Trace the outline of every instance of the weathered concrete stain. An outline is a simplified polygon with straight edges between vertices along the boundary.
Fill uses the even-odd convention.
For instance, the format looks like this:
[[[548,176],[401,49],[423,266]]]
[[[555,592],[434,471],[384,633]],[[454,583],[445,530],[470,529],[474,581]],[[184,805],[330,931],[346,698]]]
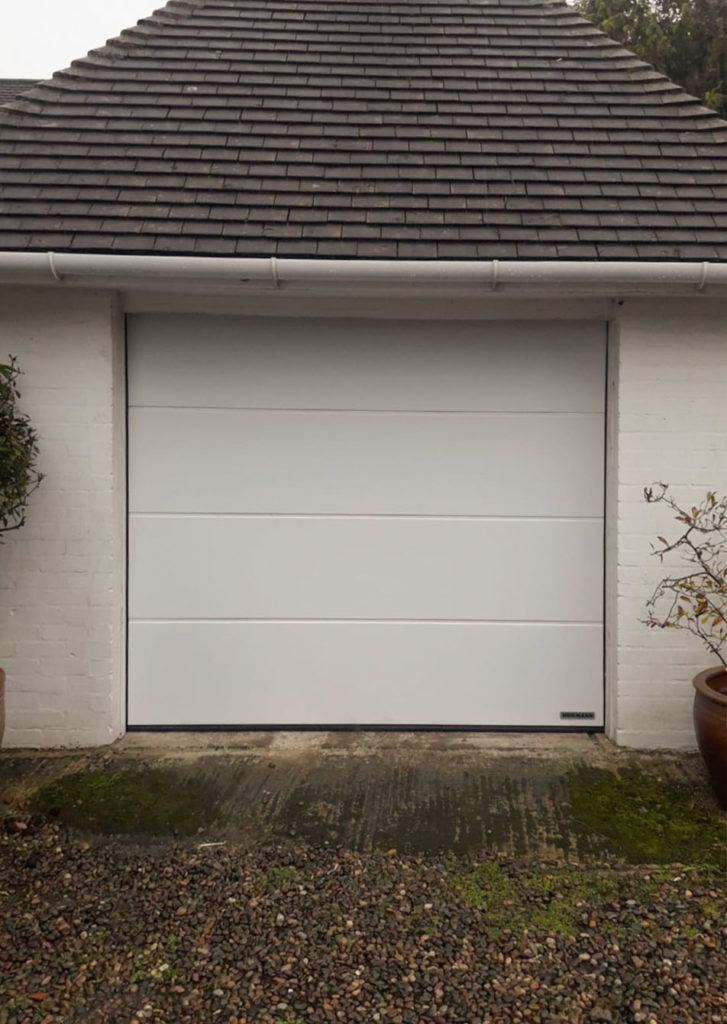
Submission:
[[[21,801],[48,810],[47,793],[58,815],[80,829],[103,831],[189,834],[194,829],[206,840],[234,839],[249,844],[300,841],[359,849],[394,849],[408,853],[450,851],[457,855],[493,852],[567,860],[599,856],[606,850],[633,860],[634,848],[604,823],[612,783],[614,802],[628,800],[630,790],[617,780],[635,770],[649,781],[650,821],[662,821],[674,793],[687,785],[693,802],[679,804],[679,834],[689,834],[717,816],[698,757],[690,754],[638,754],[613,749],[606,741],[585,736],[528,737],[455,734],[333,734],[253,734],[250,744],[238,737],[193,743],[189,737],[132,737],[103,750],[45,755],[2,753],[0,757],[0,793],[8,810]],[[143,786],[145,776],[161,801],[180,792],[203,794],[203,805],[178,829],[162,815],[145,827],[129,806],[127,779]],[[82,778],[96,782],[106,774],[113,776],[124,799],[113,805],[113,786],[95,787],[108,803],[94,810]],[[598,802],[599,821],[583,820],[590,788]],[[627,812],[619,817],[635,829],[642,811]],[[660,847],[657,841],[646,847],[657,861]],[[64,784],[73,813],[63,811]]]

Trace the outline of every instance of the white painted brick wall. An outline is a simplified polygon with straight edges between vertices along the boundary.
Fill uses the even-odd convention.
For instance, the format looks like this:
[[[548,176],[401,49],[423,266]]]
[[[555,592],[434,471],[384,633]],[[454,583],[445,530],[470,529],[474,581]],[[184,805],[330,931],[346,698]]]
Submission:
[[[5,746],[47,747],[97,745],[113,741],[124,729],[124,445],[125,429],[122,324],[111,295],[60,289],[7,288],[0,289],[0,360],[10,353],[17,355],[24,374],[20,382],[22,409],[30,414],[39,435],[41,468],[47,477],[31,499],[26,526],[8,535],[0,548],[0,662],[7,672]]]
[[[727,492],[727,308],[724,302],[696,297],[692,299],[627,300],[619,308],[613,332],[613,376],[618,382],[618,398],[611,402],[610,490],[612,514],[617,516],[617,528],[609,531],[607,567],[607,607],[611,616],[607,645],[608,677],[613,691],[609,696],[609,734],[621,745],[641,747],[692,747],[695,743],[692,722],[692,675],[715,662],[695,638],[682,631],[650,630],[641,624],[645,603],[663,573],[658,559],[648,555],[656,535],[674,536],[676,527],[667,509],[645,503],[642,489],[658,479],[670,483],[676,499],[692,504],[710,490]]]

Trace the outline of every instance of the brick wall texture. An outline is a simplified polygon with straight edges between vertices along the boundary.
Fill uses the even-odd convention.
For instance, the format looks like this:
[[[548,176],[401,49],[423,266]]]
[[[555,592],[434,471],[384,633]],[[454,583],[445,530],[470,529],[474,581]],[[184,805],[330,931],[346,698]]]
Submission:
[[[676,499],[691,504],[710,490],[727,492],[727,305],[719,300],[687,299],[626,300],[617,313],[618,396],[616,403],[618,453],[611,453],[610,482],[617,490],[617,550],[608,554],[613,563],[609,577],[617,592],[607,604],[616,608],[615,639],[608,654],[616,662],[610,685],[615,685],[615,714],[610,733],[620,745],[646,747],[694,747],[691,676],[716,662],[687,631],[650,630],[639,621],[644,617],[644,604],[666,567],[648,553],[657,535],[674,537],[678,526],[664,506],[647,505],[643,498],[643,486],[661,480],[670,484]]]
[[[114,337],[114,314],[109,296],[69,291],[15,288],[0,292],[0,357],[16,354],[24,374],[20,381],[22,410],[30,414],[39,435],[43,484],[32,497],[25,527],[8,535],[0,548],[0,662],[7,671],[5,745],[42,747],[96,745],[111,742],[123,730],[121,660],[123,637],[123,440],[114,421],[120,395],[113,395],[115,359],[118,369],[119,339]]]

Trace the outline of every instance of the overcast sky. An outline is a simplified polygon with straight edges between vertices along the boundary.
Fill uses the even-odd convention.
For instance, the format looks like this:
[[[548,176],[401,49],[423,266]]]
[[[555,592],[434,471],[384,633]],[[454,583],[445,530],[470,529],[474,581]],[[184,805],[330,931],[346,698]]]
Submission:
[[[1,0],[3,8],[0,36],[0,78],[48,78],[55,71],[68,67],[72,61],[85,55],[89,50],[105,44],[106,40],[113,37],[164,5],[164,0],[25,0],[16,4]]]

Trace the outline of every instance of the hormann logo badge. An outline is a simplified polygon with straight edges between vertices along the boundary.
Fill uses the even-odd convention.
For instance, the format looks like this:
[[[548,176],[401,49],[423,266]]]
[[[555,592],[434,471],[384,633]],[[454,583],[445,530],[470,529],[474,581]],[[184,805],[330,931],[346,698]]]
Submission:
[[[560,711],[560,718],[563,719],[591,720],[595,719],[595,712],[575,711]]]

